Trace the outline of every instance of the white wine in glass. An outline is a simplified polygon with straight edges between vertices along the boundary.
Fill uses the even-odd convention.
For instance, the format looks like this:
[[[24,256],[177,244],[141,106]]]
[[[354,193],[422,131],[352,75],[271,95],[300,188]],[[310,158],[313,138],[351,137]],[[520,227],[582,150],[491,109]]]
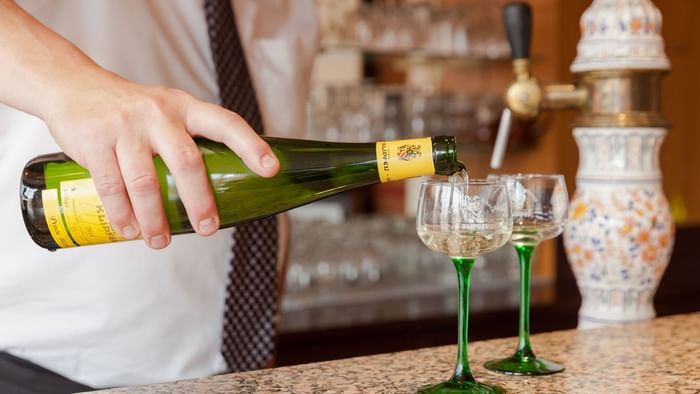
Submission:
[[[449,256],[480,256],[491,252],[503,246],[511,237],[510,227],[504,223],[499,223],[495,224],[490,224],[480,225],[478,229],[450,232],[443,232],[439,225],[427,225],[417,229],[419,237],[426,246],[430,249]]]
[[[516,246],[519,245],[538,245],[542,240],[546,240],[554,238],[561,234],[563,230],[563,223],[552,223],[540,220],[532,219],[534,220],[526,219],[513,224],[511,243]]]
[[[489,179],[499,179],[506,183],[510,195],[513,224],[511,240],[520,260],[520,296],[519,339],[516,351],[512,356],[486,362],[485,367],[490,370],[510,375],[544,375],[564,371],[564,366],[559,363],[536,357],[530,342],[529,311],[531,264],[533,252],[541,241],[555,238],[562,233],[567,215],[568,197],[563,175],[529,174],[519,175],[489,176]]]
[[[457,362],[452,377],[447,381],[419,388],[418,393],[505,393],[501,387],[475,381],[469,366],[467,337],[470,273],[475,259],[502,246],[510,239],[512,224],[509,196],[504,182],[497,180],[466,180],[462,182],[424,182],[421,188],[416,223],[417,231],[422,241],[429,249],[450,256],[458,273],[458,347]]]

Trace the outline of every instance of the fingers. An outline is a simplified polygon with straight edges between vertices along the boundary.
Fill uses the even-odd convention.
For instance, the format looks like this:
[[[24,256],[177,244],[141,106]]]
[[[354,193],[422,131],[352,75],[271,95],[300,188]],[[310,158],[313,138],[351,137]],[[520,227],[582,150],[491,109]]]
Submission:
[[[94,89],[85,91],[110,91],[110,95],[96,99],[89,97],[80,108],[77,119],[73,112],[65,111],[65,115],[53,117],[51,129],[59,136],[57,140],[69,155],[75,154],[82,157],[90,171],[107,214],[115,229],[126,238],[136,238],[140,233],[149,247],[157,249],[166,247],[170,242],[170,229],[161,197],[160,184],[153,161],[154,155],[160,155],[173,177],[192,228],[201,235],[210,235],[218,229],[220,219],[203,160],[191,136],[200,136],[223,143],[236,153],[253,172],[265,177],[272,177],[278,172],[280,164],[269,145],[257,135],[241,117],[216,105],[202,102],[183,92],[159,87],[146,87],[122,81],[110,81],[107,89]],[[91,152],[87,158],[81,152]]]
[[[166,247],[170,241],[169,226],[167,222],[160,193],[159,181],[156,175],[152,152],[139,139],[123,138],[117,143],[116,150],[117,157],[126,188],[130,199],[132,208],[144,240],[150,248],[159,249]]]
[[[202,235],[210,235],[217,231],[219,226],[219,219],[218,212],[201,155],[195,143],[188,134],[183,133],[171,124],[165,134],[170,137],[154,141],[155,148],[174,177],[178,193],[185,207],[190,222],[195,231]]]
[[[219,106],[213,104],[192,100],[187,108],[186,118],[186,127],[190,134],[204,137],[216,141],[224,143],[239,156],[250,169],[259,175],[266,177],[274,176],[279,170],[279,162],[268,144],[257,135],[253,129],[238,115]]]
[[[104,147],[95,151],[93,155],[86,159],[89,170],[99,196],[112,225],[121,235],[128,239],[136,238],[139,234],[139,227],[133,212],[121,174],[114,151],[108,147]]]

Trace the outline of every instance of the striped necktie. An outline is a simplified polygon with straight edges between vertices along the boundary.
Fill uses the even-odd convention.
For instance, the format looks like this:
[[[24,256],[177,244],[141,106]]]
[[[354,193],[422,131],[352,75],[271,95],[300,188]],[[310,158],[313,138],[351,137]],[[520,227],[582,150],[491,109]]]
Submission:
[[[222,344],[222,353],[230,372],[244,371],[262,368],[270,363],[274,356],[275,323],[277,291],[277,224],[275,216],[237,226],[234,231],[232,248],[233,254],[225,304]],[[209,36],[222,106],[239,114],[260,134],[263,130],[262,119],[237,29],[234,13],[230,0],[205,0],[204,4]]]

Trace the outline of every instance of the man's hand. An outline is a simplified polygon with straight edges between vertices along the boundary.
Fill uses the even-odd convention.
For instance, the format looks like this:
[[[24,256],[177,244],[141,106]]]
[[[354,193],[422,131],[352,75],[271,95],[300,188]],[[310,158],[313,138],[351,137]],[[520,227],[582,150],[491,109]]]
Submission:
[[[218,230],[219,219],[202,158],[192,138],[199,136],[224,143],[240,156],[250,169],[262,176],[276,175],[279,164],[269,146],[255,133],[241,117],[218,106],[200,101],[184,92],[167,88],[138,85],[106,72],[100,72],[93,76],[81,75],[78,81],[70,81],[71,86],[59,90],[62,94],[54,100],[54,106],[45,119],[56,141],[70,157],[89,170],[112,224],[125,238],[134,238],[141,234],[149,246],[159,249],[168,245],[170,239],[153,160],[154,155],[160,155],[172,174],[193,228],[201,235],[209,235]]]
[[[201,235],[210,235],[218,229],[219,218],[201,156],[191,137],[199,136],[224,143],[243,159],[250,169],[262,176],[273,176],[279,169],[278,161],[267,144],[236,114],[218,106],[200,101],[182,91],[133,83],[101,68],[84,55],[80,50],[27,14],[12,1],[0,0],[0,101],[41,117],[48,125],[55,140],[70,157],[89,170],[113,227],[127,238],[136,238],[140,234],[151,248],[160,249],[170,244],[170,234],[163,207],[153,161],[154,155],[160,155],[172,174],[193,228]]]

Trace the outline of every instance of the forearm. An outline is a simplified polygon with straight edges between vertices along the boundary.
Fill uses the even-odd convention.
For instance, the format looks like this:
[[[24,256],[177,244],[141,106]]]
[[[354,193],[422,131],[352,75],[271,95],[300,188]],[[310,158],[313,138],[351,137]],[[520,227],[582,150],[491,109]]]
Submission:
[[[0,0],[0,102],[4,103],[39,117],[45,120],[59,101],[63,91],[69,88],[78,74],[83,78],[92,74],[102,74],[107,73],[89,58],[74,45],[47,27],[27,13],[12,0]]]

